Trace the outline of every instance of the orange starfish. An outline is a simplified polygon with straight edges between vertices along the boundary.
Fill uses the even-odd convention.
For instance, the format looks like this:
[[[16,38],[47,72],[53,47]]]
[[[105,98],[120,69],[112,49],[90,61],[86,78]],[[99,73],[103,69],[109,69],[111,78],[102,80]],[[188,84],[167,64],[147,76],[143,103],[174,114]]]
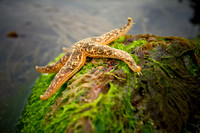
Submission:
[[[106,45],[118,38],[127,32],[131,27],[133,23],[132,19],[129,16],[128,21],[128,22],[124,27],[113,30],[98,37],[93,37],[84,39],[74,44],[71,48],[65,49],[64,50],[66,53],[59,61],[50,65],[46,66],[36,66],[36,70],[39,72],[44,73],[54,73],[58,72],[54,78],[52,82],[49,87],[44,94],[40,96],[41,101],[42,100],[46,100],[52,96],[62,85],[78,71],[79,71],[84,64],[86,60],[86,57],[101,58],[113,58],[117,59],[122,60],[130,67],[132,71],[136,72],[140,72],[141,68],[140,67],[136,65],[135,61],[133,59],[127,52],[113,48],[110,47]]]

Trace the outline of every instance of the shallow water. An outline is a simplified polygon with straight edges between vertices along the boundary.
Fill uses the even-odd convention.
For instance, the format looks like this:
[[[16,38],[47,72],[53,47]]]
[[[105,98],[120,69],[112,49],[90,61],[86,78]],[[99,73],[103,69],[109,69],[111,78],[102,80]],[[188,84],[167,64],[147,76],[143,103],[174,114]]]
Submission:
[[[198,25],[194,25],[189,21],[193,16],[193,11],[189,5],[189,1],[185,0],[181,2],[173,0],[162,1],[158,0],[127,0],[123,1],[117,0],[100,0],[56,0],[58,1],[50,0],[18,0],[14,1],[10,0],[0,0],[0,10],[1,14],[0,19],[0,102],[0,128],[2,132],[14,132],[14,126],[24,107],[26,100],[32,89],[35,80],[41,74],[35,71],[34,66],[39,65],[44,65],[47,63],[60,53],[63,46],[69,47],[78,41],[84,38],[99,35],[124,25],[127,21],[127,17],[132,17],[135,23],[132,29],[127,33],[134,34],[144,34],[148,33],[163,36],[181,36],[189,38],[195,38],[199,33],[199,29]],[[6,36],[10,31],[15,31],[19,37],[16,38],[11,38]]]

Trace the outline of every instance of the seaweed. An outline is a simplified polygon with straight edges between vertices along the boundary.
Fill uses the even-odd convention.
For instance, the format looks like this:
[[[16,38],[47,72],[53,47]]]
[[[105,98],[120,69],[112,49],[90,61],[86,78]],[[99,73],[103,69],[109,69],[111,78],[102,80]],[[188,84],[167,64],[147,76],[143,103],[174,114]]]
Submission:
[[[173,37],[160,37],[148,34],[146,35],[125,35],[108,44],[112,47],[123,50],[129,53],[142,68],[142,75],[138,75],[130,70],[128,66],[122,61],[115,59],[96,59],[88,58],[85,64],[78,73],[77,73],[66,83],[60,88],[58,92],[46,101],[41,101],[39,97],[48,87],[55,75],[56,74],[42,74],[37,80],[33,89],[32,93],[28,99],[24,110],[20,118],[16,127],[17,132],[99,132],[151,132],[160,131],[165,132],[198,131],[199,129],[192,126],[186,122],[198,114],[200,90],[199,74],[200,70],[196,56],[199,58],[199,47],[196,43],[188,44],[192,42],[185,39]],[[58,60],[63,54],[56,57],[54,62]],[[196,119],[196,125],[200,121]]]

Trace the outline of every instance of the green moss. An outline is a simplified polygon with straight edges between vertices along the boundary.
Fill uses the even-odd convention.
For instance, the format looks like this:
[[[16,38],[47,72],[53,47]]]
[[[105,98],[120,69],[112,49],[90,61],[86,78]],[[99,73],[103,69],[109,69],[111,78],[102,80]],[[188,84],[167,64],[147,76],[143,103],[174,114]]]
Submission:
[[[123,43],[126,39],[125,35],[124,35],[120,37],[113,42],[119,43]]]
[[[186,56],[189,59],[192,69],[195,74],[199,74],[199,67],[194,64],[194,60],[190,59],[192,53],[188,52],[182,53],[186,50],[184,46],[180,45],[175,46],[167,45],[167,53],[159,48],[163,46],[157,46],[151,50],[147,50],[148,54],[141,53],[145,56],[137,56],[143,46],[148,43],[143,38],[133,42],[126,46],[123,44],[126,40],[124,35],[110,44],[110,46],[128,52],[142,68],[142,75],[138,76],[138,74],[132,72],[125,62],[118,60],[113,60],[115,65],[108,69],[107,63],[108,59],[91,59],[66,83],[50,98],[46,101],[41,101],[39,96],[44,93],[56,74],[43,74],[38,78],[24,110],[22,116],[19,120],[17,127],[17,132],[88,132],[88,131],[101,133],[106,132],[135,132],[139,131],[146,132],[153,132],[159,130],[154,127],[155,124],[161,129],[165,131],[171,131],[170,128],[175,131],[179,131],[179,125],[183,126],[186,119],[189,106],[187,102],[191,99],[190,95],[197,84],[193,82],[191,83],[193,77],[188,73],[183,60]],[[102,85],[105,90],[101,91],[96,99],[90,99],[90,95],[98,90],[98,85]],[[54,62],[60,59],[63,53],[56,58]],[[178,121],[178,126],[172,126],[172,123],[176,123]],[[99,74],[95,75],[96,69],[100,71]],[[96,76],[98,78],[94,80],[90,80]],[[131,54],[133,50],[138,52]],[[167,125],[166,127],[162,127],[162,124]],[[185,89],[189,87],[192,91]],[[96,87],[88,87],[88,85],[94,86]],[[159,38],[160,41],[165,39]],[[100,65],[103,69],[98,68]],[[151,123],[155,119],[154,124]],[[165,129],[167,127],[170,129]]]
[[[152,126],[151,122],[149,120],[146,125],[142,128],[142,131],[145,133],[154,133],[155,132],[153,127]]]
[[[40,95],[44,93],[53,79],[56,74],[41,74],[41,77],[37,80],[32,93],[28,100],[23,116],[18,124],[18,129],[21,132],[52,132],[52,130],[58,132],[62,132],[66,129],[66,125],[70,126],[75,124],[79,120],[80,116],[79,112],[85,112],[81,113],[81,117],[87,118],[92,121],[94,130],[98,132],[106,132],[110,131],[112,132],[116,132],[120,131],[125,132],[126,127],[127,128],[133,131],[135,130],[134,124],[138,123],[134,120],[134,113],[130,110],[134,109],[128,101],[130,101],[131,88],[127,88],[125,92],[123,85],[119,88],[112,83],[110,83],[110,88],[107,94],[101,94],[96,100],[91,103],[82,104],[79,102],[81,97],[88,91],[87,88],[82,88],[75,94],[74,92],[75,98],[69,104],[62,106],[59,110],[55,112],[55,115],[48,118],[46,114],[53,109],[49,108],[55,103],[56,98],[60,97],[62,94],[61,92],[66,88],[66,84],[62,86],[62,88],[54,95],[46,101],[41,101],[39,98]],[[132,43],[127,47],[121,42],[125,42],[125,36],[122,36],[110,45],[114,47],[131,53],[132,49],[147,42],[140,40]],[[75,76],[80,77],[93,68],[98,67],[92,63],[88,62],[82,68]],[[118,65],[119,69],[123,69],[128,75],[127,83],[130,80],[132,75],[128,66],[124,62],[120,61]],[[111,72],[104,73],[110,75],[111,75],[118,79],[125,80],[125,79],[116,76]],[[118,105],[123,105],[122,107],[118,108],[113,112],[112,108]],[[54,62],[59,60],[64,54],[61,54],[57,57],[56,57]],[[124,117],[120,116],[122,112],[125,112]],[[137,57],[132,55],[135,59],[139,60]],[[66,101],[71,97],[67,96]],[[97,63],[101,59],[96,59]],[[120,100],[119,97],[124,97]],[[121,120],[118,119],[119,115]],[[124,123],[128,122],[127,125]],[[70,80],[67,85],[69,85]],[[102,63],[105,64],[105,61]],[[127,95],[127,91],[128,93],[128,98]]]
[[[72,127],[74,131],[78,131],[80,127],[76,124],[80,122],[80,117],[89,120],[93,123],[92,127],[94,128],[93,130],[97,132],[118,132],[120,131],[125,132],[125,128],[130,128],[129,132],[130,131],[132,132],[135,130],[134,125],[138,124],[137,123],[134,117],[134,115],[132,111],[133,108],[129,102],[131,97],[131,88],[125,92],[129,92],[128,95],[122,93],[120,93],[124,91],[124,88],[119,88],[113,84],[111,82],[110,84],[110,88],[107,94],[102,94],[100,93],[99,97],[91,103],[86,103],[82,105],[81,105],[79,101],[75,99],[68,104],[64,106],[62,106],[62,110],[60,110],[56,113],[56,117],[50,119],[51,122],[46,125],[45,126],[45,132],[52,132],[52,128],[54,130],[56,126],[56,132],[62,132],[66,129],[66,125],[70,125],[69,126],[67,130]],[[82,90],[77,94],[77,98],[78,100],[79,95],[83,93],[83,92],[87,90]],[[118,108],[115,107],[118,105],[123,105],[122,107]],[[122,116],[119,116],[125,111],[125,113],[122,118]],[[129,122],[127,124],[123,123],[125,122]],[[124,97],[121,100],[120,97]],[[115,108],[114,112],[113,108]],[[128,126],[128,127],[124,127],[124,126]],[[82,112],[81,114],[79,113]]]

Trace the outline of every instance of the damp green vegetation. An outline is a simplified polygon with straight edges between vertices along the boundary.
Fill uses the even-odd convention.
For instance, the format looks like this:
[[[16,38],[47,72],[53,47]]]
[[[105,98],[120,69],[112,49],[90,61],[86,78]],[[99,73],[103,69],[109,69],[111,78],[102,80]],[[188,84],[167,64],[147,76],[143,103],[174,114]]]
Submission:
[[[108,44],[112,47],[123,50],[129,53],[142,68],[142,75],[132,72],[129,68],[123,61],[112,59],[95,59],[89,58],[81,70],[77,73],[56,92],[52,97],[45,101],[40,100],[39,96],[44,93],[56,74],[42,74],[37,80],[30,96],[27,101],[26,106],[20,118],[16,127],[17,132],[38,132],[42,133],[49,132],[95,132],[99,133],[108,132],[145,132],[149,133],[158,131],[165,132],[198,131],[197,127],[192,125],[200,122],[198,118],[190,114],[198,115],[200,90],[200,81],[199,77],[200,71],[197,61],[194,57],[200,46],[196,45],[191,49],[174,39],[169,40],[164,38],[158,37],[151,42],[152,36],[123,36]],[[60,54],[52,63],[59,60],[64,54]],[[153,45],[151,50],[146,48],[147,45]],[[168,41],[167,46],[159,41]],[[130,42],[131,39],[135,41]],[[195,120],[195,122],[189,120]]]

